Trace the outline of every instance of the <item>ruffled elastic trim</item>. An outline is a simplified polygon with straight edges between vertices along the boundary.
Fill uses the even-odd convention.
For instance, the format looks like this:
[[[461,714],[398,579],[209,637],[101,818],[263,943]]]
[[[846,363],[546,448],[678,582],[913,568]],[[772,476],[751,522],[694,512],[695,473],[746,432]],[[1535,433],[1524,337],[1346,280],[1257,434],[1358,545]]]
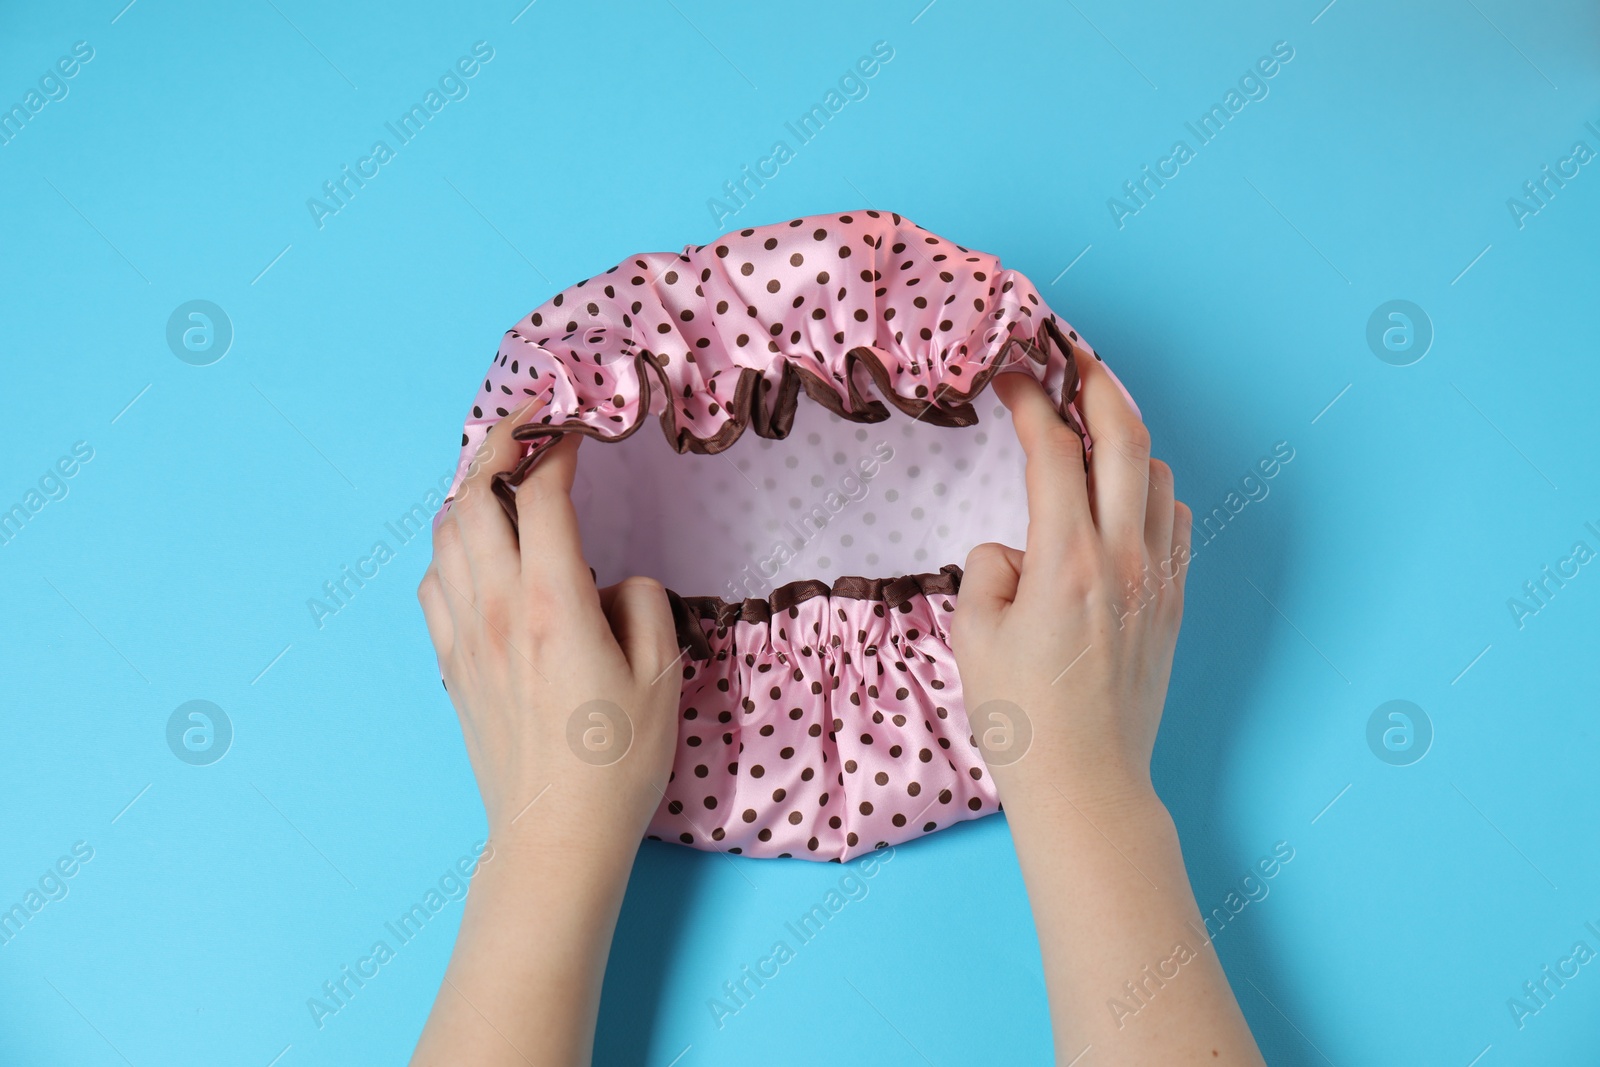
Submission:
[[[791,431],[801,390],[844,420],[881,423],[894,409],[938,427],[967,427],[979,421],[972,402],[999,372],[1027,372],[1045,386],[1075,429],[1076,357],[1093,351],[1044,302],[1031,280],[989,255],[946,240],[896,213],[871,210],[799,219],[735,232],[678,253],[640,253],[557,294],[507,331],[466,423],[456,481],[465,475],[475,447],[495,421],[526,398],[545,398],[542,414],[515,429],[515,440],[533,446],[513,471],[497,476],[493,489],[511,514],[515,488],[551,440],[568,432],[617,441],[633,435],[656,407],[670,447],[683,454],[723,452],[752,425],[761,437],[780,440]]]
[[[728,419],[716,433],[702,438],[677,424],[675,407],[669,403],[659,417],[667,440],[678,453],[714,454],[726,450],[752,425],[760,437],[783,440],[792,428],[801,386],[808,396],[842,418],[859,423],[878,423],[891,417],[883,402],[860,391],[854,373],[858,365],[868,372],[880,393],[903,413],[936,426],[958,428],[974,425],[980,420],[970,401],[983,391],[997,373],[1013,367],[1017,352],[1042,367],[1049,363],[1049,350],[1035,339],[1012,336],[1002,347],[998,357],[981,369],[965,392],[942,385],[931,400],[903,397],[892,389],[890,373],[877,352],[864,346],[845,352],[842,376],[848,403],[828,381],[787,360],[780,364],[778,385],[774,389],[760,370],[742,367],[734,396],[723,404]],[[651,380],[656,378],[662,391],[670,391],[666,367],[649,349],[633,357],[640,384],[639,418],[618,432],[605,432],[577,418],[553,424],[550,416],[518,426],[513,435],[517,441],[534,441],[571,432],[609,441],[625,440],[641,426],[651,401]],[[1063,355],[1068,367],[1069,385],[1063,391],[1063,412],[1077,430],[1076,421],[1064,406],[1075,398],[1078,378],[1072,346],[1052,316],[1044,319],[1041,331]],[[959,374],[959,365],[948,368]]]
[[[798,605],[817,597],[842,598],[882,603],[883,610],[909,610],[908,606],[914,597],[951,596],[958,594],[963,573],[960,566],[945,565],[937,572],[920,573],[891,578],[840,577],[832,585],[815,579],[798,580],[776,588],[767,598],[751,598],[730,602],[714,596],[683,597],[668,589],[668,596],[677,630],[678,644],[693,660],[709,660],[713,653],[700,622],[708,619],[720,630],[739,622],[763,624],[784,612],[795,618]]]
[[[660,418],[664,433],[678,453],[715,454],[728,448],[751,426],[762,438],[783,439],[791,432],[802,385],[809,397],[846,421],[871,424],[889,419],[888,407],[858,390],[854,373],[857,366],[865,368],[879,392],[904,413],[931,425],[954,428],[976,425],[980,420],[972,403],[1000,372],[1015,372],[1013,349],[1041,368],[1048,366],[1051,346],[1062,355],[1066,371],[1056,409],[1078,435],[1086,435],[1074,408],[1081,380],[1071,339],[1078,338],[1074,330],[1064,333],[1052,314],[1041,321],[1042,344],[1036,339],[1010,337],[999,355],[976,375],[965,393],[942,386],[931,400],[902,397],[891,388],[889,372],[875,351],[861,346],[846,353],[844,365],[848,404],[827,381],[789,361],[781,362],[777,388],[772,388],[760,370],[742,368],[734,397],[725,404],[727,420],[716,434],[703,439],[677,425],[674,404],[666,404]],[[639,418],[618,433],[604,433],[579,419],[552,424],[547,417],[515,427],[513,440],[537,442],[514,469],[496,473],[490,485],[515,530],[518,520],[514,491],[529,475],[551,443],[570,432],[612,443],[628,438],[642,426],[650,404],[650,381],[654,376],[665,391],[669,389],[665,368],[651,352],[643,351],[634,357],[640,385]]]

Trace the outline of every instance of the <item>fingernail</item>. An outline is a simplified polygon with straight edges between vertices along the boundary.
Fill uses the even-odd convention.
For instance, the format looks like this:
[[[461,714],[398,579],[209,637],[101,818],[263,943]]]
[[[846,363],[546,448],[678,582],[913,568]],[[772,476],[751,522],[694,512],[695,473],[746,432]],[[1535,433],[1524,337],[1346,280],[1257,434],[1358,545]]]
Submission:
[[[543,405],[545,399],[537,396],[529,399],[513,410],[507,418],[520,421],[530,415]]]

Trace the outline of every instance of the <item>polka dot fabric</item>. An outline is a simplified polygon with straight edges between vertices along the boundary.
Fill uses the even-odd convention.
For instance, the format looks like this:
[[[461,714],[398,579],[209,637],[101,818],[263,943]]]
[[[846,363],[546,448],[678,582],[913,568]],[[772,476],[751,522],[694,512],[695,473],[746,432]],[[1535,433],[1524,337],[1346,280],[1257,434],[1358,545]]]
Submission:
[[[812,217],[741,231],[679,253],[643,253],[559,293],[507,332],[465,426],[456,486],[492,424],[532,396],[547,400],[538,420],[518,429],[518,440],[533,441],[567,431],[615,440],[635,432],[648,412],[658,414],[669,441],[680,452],[714,453],[727,449],[750,424],[763,437],[787,436],[799,390],[848,419],[875,423],[890,418],[885,402],[932,425],[969,426],[978,420],[969,402],[1001,369],[1031,372],[1058,398],[1076,393],[1071,348],[1089,349],[1047,308],[1026,276],[1001,268],[998,258],[948,242],[896,214],[867,211]]]
[[[745,229],[679,253],[643,253],[559,293],[507,331],[467,420],[453,495],[490,426],[532,396],[546,400],[539,417],[513,433],[529,452],[492,486],[515,526],[515,490],[553,438],[570,431],[613,442],[630,436],[654,413],[675,451],[709,454],[727,450],[750,426],[763,438],[787,438],[801,391],[841,418],[862,424],[887,420],[892,408],[930,426],[970,426],[979,420],[971,402],[1000,371],[1031,373],[1055,397],[1065,420],[1082,434],[1075,360],[1093,351],[1044,304],[1031,282],[990,255],[956,245],[893,213],[864,210]],[[948,636],[962,572],[950,567],[899,578],[789,582],[763,597],[731,601],[669,593],[684,650],[678,748],[665,800],[650,824],[649,836],[709,850],[838,861],[998,810],[997,798],[969,729]]]
[[[940,572],[887,581],[843,579],[831,590],[817,582],[795,583],[774,595],[776,610],[760,599],[733,606],[710,597],[684,600],[695,619],[705,621],[710,657],[684,666],[678,753],[664,803],[650,824],[650,837],[751,855],[840,860],[998,810],[998,800],[961,708],[961,688],[947,634],[961,572],[953,565]],[[784,592],[805,598],[783,607]]]

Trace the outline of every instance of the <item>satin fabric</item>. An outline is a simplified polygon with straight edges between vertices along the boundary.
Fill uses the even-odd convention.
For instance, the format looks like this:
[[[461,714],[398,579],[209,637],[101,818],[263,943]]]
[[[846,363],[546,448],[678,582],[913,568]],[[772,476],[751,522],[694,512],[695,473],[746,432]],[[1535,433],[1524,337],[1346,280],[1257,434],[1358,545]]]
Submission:
[[[545,398],[545,408],[514,435],[528,453],[494,488],[515,524],[514,490],[548,442],[566,431],[614,441],[634,433],[655,413],[674,449],[708,453],[729,449],[748,427],[767,438],[785,437],[801,392],[853,422],[881,422],[893,409],[937,425],[970,426],[979,418],[970,403],[998,373],[1028,373],[1045,385],[1071,426],[1083,433],[1074,360],[1099,356],[1043,302],[1029,278],[894,214],[875,210],[809,217],[739,231],[677,253],[643,253],[557,294],[508,330],[466,420],[452,498],[491,425],[531,397]],[[831,587],[793,582],[771,598],[712,608],[704,598],[673,596],[683,646],[679,741],[670,784],[649,835],[709,850],[838,861],[998,810],[997,798],[968,725],[947,633],[960,573],[949,567],[885,594],[885,582],[850,578]],[[661,535],[695,537],[689,528]]]

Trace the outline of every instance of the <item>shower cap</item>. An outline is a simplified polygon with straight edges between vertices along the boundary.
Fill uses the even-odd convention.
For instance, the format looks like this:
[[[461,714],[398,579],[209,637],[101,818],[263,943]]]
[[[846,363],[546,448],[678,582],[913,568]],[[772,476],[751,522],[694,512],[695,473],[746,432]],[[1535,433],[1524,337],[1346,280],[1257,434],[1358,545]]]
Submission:
[[[990,256],[932,234],[898,214],[871,210],[809,217],[734,232],[677,253],[640,253],[557,294],[506,332],[467,419],[452,497],[491,426],[532,397],[546,401],[537,417],[513,430],[528,453],[492,485],[515,528],[515,490],[556,437],[575,432],[605,442],[627,439],[654,414],[675,451],[712,454],[732,448],[747,428],[764,438],[783,439],[791,431],[800,391],[841,418],[862,424],[885,421],[893,410],[932,426],[967,427],[979,421],[972,403],[998,373],[1028,373],[1043,384],[1066,421],[1090,446],[1077,405],[1077,359],[1095,354],[1071,327],[1048,308],[1029,279]],[[997,794],[969,725],[948,632],[963,572],[949,564],[932,573],[789,582],[764,597],[735,600],[668,593],[683,654],[678,743],[670,782],[648,836],[713,851],[840,861],[999,810]]]

